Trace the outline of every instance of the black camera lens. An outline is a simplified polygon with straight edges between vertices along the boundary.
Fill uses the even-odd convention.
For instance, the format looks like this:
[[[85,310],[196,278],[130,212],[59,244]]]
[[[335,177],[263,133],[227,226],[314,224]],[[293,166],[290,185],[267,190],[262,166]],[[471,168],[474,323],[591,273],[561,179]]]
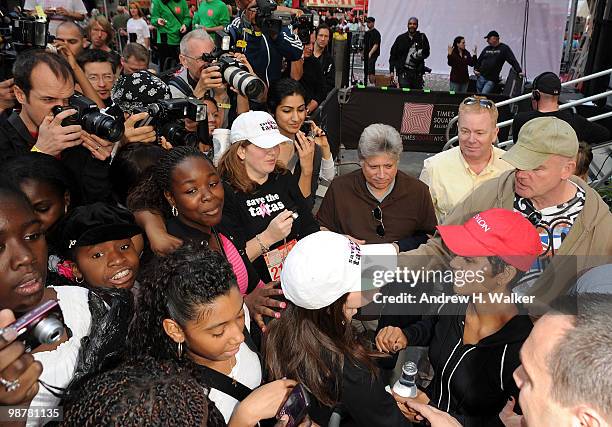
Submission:
[[[159,134],[165,138],[167,142],[174,146],[197,146],[197,137],[194,133],[188,132],[182,123],[178,122],[168,122],[163,124],[159,130]]]
[[[81,122],[82,127],[86,132],[91,133],[109,141],[114,142],[118,141],[124,133],[124,126],[122,122],[107,114],[99,112],[91,112],[84,115]]]

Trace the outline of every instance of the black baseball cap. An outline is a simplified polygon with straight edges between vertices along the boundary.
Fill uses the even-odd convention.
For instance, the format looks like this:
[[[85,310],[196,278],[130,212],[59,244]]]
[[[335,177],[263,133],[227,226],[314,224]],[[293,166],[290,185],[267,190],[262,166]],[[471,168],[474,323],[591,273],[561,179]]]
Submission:
[[[483,38],[487,39],[491,37],[500,37],[498,32],[494,30],[491,31]]]
[[[561,91],[561,82],[559,77],[555,73],[551,72],[545,72],[535,77],[533,84],[533,89],[546,94],[558,96]]]
[[[130,211],[114,205],[97,202],[92,204],[78,207],[69,212],[60,225],[61,250],[68,254],[73,248],[93,245],[109,241],[127,239],[143,232],[135,223],[134,217]]]
[[[375,18],[370,16],[366,18],[366,22],[375,22]]]

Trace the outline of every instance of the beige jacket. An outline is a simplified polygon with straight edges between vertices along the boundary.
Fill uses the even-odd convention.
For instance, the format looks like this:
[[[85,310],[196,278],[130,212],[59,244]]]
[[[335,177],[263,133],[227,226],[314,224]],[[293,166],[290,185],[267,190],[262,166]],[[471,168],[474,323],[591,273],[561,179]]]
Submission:
[[[574,176],[570,179],[586,191],[585,205],[552,261],[531,289],[531,294],[535,295],[539,302],[548,303],[558,295],[565,294],[575,281],[577,273],[585,269],[612,262],[612,215],[609,208],[597,193],[578,177]],[[445,220],[444,224],[462,224],[477,213],[495,207],[513,210],[514,196],[514,170],[504,172],[498,177],[486,182],[460,202]],[[398,254],[398,266],[416,269],[424,267],[429,269],[446,268],[452,256],[438,234],[415,250]]]

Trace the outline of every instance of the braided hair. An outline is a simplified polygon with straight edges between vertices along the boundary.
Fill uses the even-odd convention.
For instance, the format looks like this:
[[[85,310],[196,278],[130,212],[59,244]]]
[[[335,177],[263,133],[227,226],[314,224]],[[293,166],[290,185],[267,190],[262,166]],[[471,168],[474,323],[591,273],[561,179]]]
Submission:
[[[133,211],[144,210],[154,210],[159,212],[166,216],[170,216],[170,208],[164,196],[164,191],[171,192],[171,187],[172,175],[176,167],[184,161],[190,158],[201,158],[211,162],[201,151],[194,147],[184,146],[177,147],[165,152],[153,169],[150,177],[144,179],[128,194],[127,201],[128,208]]]
[[[226,425],[219,411],[207,397],[208,391],[203,384],[199,383],[190,367],[171,361],[159,361],[147,356],[143,356],[89,379],[80,389],[78,393],[65,403],[64,419],[62,425],[71,426],[119,425],[124,426],[189,426],[204,425],[213,427]]]
[[[236,279],[231,266],[222,253],[203,247],[185,244],[167,257],[158,257],[146,267],[139,281],[141,286],[135,315],[128,334],[128,353],[135,355],[144,353],[160,359],[177,359],[176,345],[165,332],[162,326],[164,319],[172,319],[182,326],[188,321],[198,318],[219,296],[228,295],[232,287],[236,286]]]

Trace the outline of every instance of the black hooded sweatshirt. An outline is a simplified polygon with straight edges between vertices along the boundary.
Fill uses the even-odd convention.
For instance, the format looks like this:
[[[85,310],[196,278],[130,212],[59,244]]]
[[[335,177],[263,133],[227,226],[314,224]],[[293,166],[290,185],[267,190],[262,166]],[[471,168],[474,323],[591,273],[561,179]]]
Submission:
[[[425,391],[431,400],[429,404],[449,413],[455,417],[465,426],[503,426],[499,414],[512,395],[518,401],[518,389],[513,378],[513,373],[520,364],[519,356],[520,348],[528,336],[533,326],[528,315],[518,315],[509,320],[499,331],[479,341],[476,345],[463,343],[464,320],[467,304],[443,305],[435,316],[427,316],[417,323],[402,329],[410,345],[421,346],[429,346],[429,358],[435,373],[432,381]],[[519,307],[519,313],[525,312]]]

